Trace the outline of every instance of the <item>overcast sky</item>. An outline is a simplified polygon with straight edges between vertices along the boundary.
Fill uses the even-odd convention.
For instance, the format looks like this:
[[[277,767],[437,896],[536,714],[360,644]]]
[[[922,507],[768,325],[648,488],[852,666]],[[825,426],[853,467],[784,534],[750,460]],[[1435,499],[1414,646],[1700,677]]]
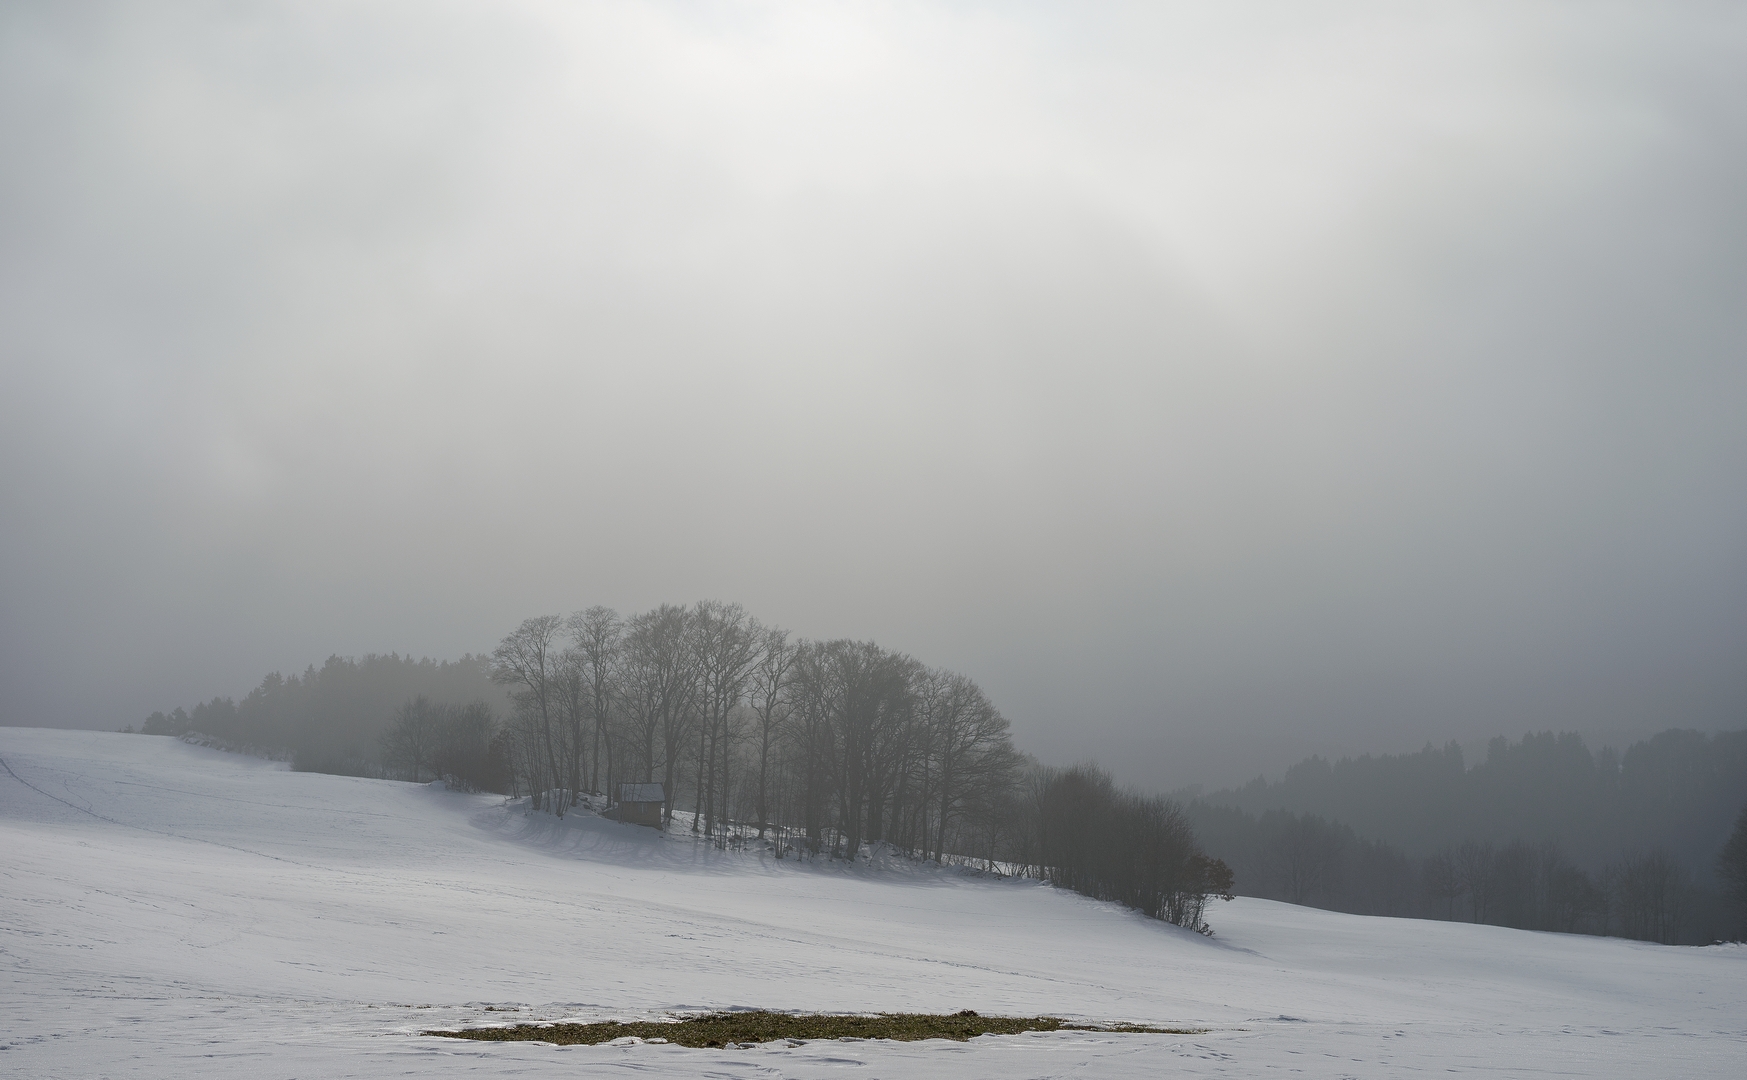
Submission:
[[[1222,785],[1318,752],[1392,751],[1552,728],[1610,741],[1667,727],[1747,727],[1747,7],[1737,4],[577,5],[574,4],[4,5],[0,35],[0,723],[113,728],[339,654],[479,652],[529,614],[722,598],[807,637],[861,636],[977,678],[1012,719],[1020,746],[1056,763],[1093,756],[1142,786]]]

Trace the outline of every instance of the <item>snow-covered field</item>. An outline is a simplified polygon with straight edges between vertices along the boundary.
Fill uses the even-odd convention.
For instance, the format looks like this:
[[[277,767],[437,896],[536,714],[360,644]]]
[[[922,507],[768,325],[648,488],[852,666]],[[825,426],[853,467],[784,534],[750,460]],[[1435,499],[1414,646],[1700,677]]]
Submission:
[[[140,735],[0,728],[0,1076],[27,1077],[599,1076],[830,1077],[1225,1076],[1396,1077],[1427,1073],[1488,1076],[1683,1077],[1747,1075],[1747,948],[1674,948],[1474,926],[1354,917],[1246,899],[1215,907],[1211,940],[1040,885],[903,865],[851,869],[724,854],[595,818],[533,818],[490,798],[406,784],[292,773],[283,765]],[[424,1028],[530,1019],[634,1017],[732,1007],[842,1011],[977,1011],[1208,1027],[1200,1036],[1039,1034],[948,1043],[837,1042],[707,1051],[653,1044],[591,1047],[467,1043],[419,1036]]]

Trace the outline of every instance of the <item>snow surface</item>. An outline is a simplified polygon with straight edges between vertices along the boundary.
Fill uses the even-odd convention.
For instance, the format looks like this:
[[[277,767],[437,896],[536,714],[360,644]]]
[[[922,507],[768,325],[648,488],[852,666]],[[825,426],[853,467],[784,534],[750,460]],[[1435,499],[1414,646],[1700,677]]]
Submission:
[[[148,736],[0,728],[0,1075],[26,1077],[624,1076],[817,1077],[1243,1076],[1394,1077],[1418,1075],[1634,1077],[1747,1075],[1747,948],[1680,948],[1456,924],[1350,916],[1249,899],[1214,906],[1212,940],[1041,885],[893,862],[877,866],[807,865],[712,849],[586,815],[561,822],[485,797],[402,783],[292,773],[280,764]],[[654,1044],[587,1047],[457,1042],[418,1035],[425,1028],[548,1019],[644,1018],[670,1011],[743,1007],[838,1011],[959,1011],[1208,1027],[1202,1036],[1060,1033],[916,1043],[848,1041],[709,1051]]]

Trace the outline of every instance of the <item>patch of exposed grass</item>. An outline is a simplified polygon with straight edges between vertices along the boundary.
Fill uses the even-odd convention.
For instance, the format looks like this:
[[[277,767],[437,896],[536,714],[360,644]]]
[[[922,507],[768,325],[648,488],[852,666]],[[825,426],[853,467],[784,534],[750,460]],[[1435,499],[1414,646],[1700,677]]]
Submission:
[[[631,1036],[699,1048],[788,1040],[860,1038],[906,1041],[941,1039],[964,1041],[981,1035],[1066,1030],[1130,1033],[1199,1034],[1201,1029],[1162,1028],[1128,1024],[1106,1025],[1073,1024],[1053,1017],[985,1017],[967,1009],[955,1014],[803,1015],[762,1011],[718,1013],[672,1021],[528,1024],[507,1027],[425,1031],[424,1035],[488,1041],[537,1041],[563,1045],[593,1045]]]

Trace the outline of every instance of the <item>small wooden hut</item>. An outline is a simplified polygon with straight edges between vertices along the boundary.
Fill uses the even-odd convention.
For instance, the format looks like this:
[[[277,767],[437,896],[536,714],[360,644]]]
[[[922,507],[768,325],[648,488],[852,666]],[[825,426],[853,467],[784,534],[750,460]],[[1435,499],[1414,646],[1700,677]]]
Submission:
[[[662,814],[665,801],[664,785],[657,783],[624,783],[619,785],[618,807],[614,815],[618,821],[660,828],[662,824]]]

